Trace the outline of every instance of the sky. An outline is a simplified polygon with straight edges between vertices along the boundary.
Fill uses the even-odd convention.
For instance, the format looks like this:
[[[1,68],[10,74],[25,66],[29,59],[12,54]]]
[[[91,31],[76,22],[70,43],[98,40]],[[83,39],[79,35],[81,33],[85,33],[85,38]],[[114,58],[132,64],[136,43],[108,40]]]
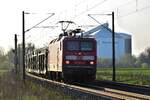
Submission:
[[[150,0],[1,0],[0,3],[0,10],[1,14],[0,19],[0,47],[3,47],[7,52],[10,48],[14,47],[14,34],[17,34],[18,38],[18,43],[21,43],[22,33],[22,11],[24,11],[29,13],[31,14],[25,14],[25,29],[29,29],[30,28],[41,21],[49,16],[51,12],[56,14],[50,18],[39,26],[53,26],[54,28],[43,29],[41,28],[35,28],[31,30],[32,31],[26,33],[26,42],[33,42],[39,45],[44,45],[50,41],[50,39],[55,38],[55,36],[57,36],[60,31],[60,26],[57,22],[61,20],[71,20],[75,22],[76,23],[73,27],[84,25],[97,25],[97,23],[86,15],[91,14],[111,13],[113,10],[115,13],[115,30],[117,31],[126,32],[132,35],[132,50],[134,55],[138,55],[140,53],[145,49],[150,46],[150,27],[149,29],[150,23],[150,19],[149,21],[150,15]],[[107,22],[111,22],[111,17],[107,16],[92,16],[95,18],[100,22],[102,23]]]

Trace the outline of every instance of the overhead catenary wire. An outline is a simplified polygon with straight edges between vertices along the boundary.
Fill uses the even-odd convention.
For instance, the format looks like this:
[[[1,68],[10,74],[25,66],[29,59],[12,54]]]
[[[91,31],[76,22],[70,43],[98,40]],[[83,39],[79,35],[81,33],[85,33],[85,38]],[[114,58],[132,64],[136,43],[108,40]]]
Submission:
[[[116,11],[117,17],[118,15],[117,19],[118,19],[129,16],[130,15],[137,13],[150,8],[150,5],[142,7],[143,8],[137,8],[141,5],[140,4],[139,2],[143,0],[133,0],[135,1],[132,0],[130,1],[127,2],[127,3],[120,5],[117,7],[113,8],[114,10],[112,11]],[[132,4],[133,4],[134,4],[134,10],[133,11],[129,10],[125,10],[130,12],[127,12],[129,13],[124,12],[123,11],[124,15],[119,14],[119,10],[122,8],[124,8]],[[106,10],[108,11],[104,11],[106,12],[110,12],[110,10]]]
[[[31,33],[26,39],[28,43],[34,43],[36,45],[35,43],[42,43],[43,40],[52,39],[54,39],[54,35],[53,37],[51,36],[47,36],[50,35],[46,32],[44,32],[45,28],[41,28],[42,30],[37,33],[31,35]],[[53,29],[52,28],[52,30],[53,30]],[[42,33],[42,34],[41,35],[41,33]],[[38,35],[37,36],[37,34],[38,34]]]
[[[76,14],[74,17],[71,18],[71,20],[74,20],[76,17],[83,15],[85,13],[97,7],[98,6],[102,5],[105,2],[109,0],[104,0],[100,2],[95,4],[94,6],[91,7],[88,6],[89,8],[87,8],[87,9],[81,12],[79,14]],[[77,7],[82,4],[85,3],[86,0],[84,0],[80,2],[74,6]],[[55,20],[53,21],[53,23],[60,18],[60,15],[64,12],[62,11],[59,14],[57,18],[55,18]],[[65,11],[67,11],[65,10]],[[61,17],[62,17],[62,16]],[[59,18],[58,17],[59,17]]]
[[[40,28],[36,26],[38,26],[38,25],[50,18],[53,14],[52,12],[52,15],[43,20],[32,27],[26,30],[26,32],[29,31],[34,28]],[[104,2],[101,2],[93,6],[88,9],[89,10],[93,9],[94,8]],[[102,1],[106,1],[108,0],[104,0]],[[27,37],[30,38],[32,36]],[[88,10],[85,11],[86,13],[87,11]],[[81,4],[80,2],[79,5]],[[83,3],[83,2],[82,1],[82,3]],[[77,6],[78,6],[78,5],[77,4]],[[62,13],[62,12],[61,11],[61,13]]]
[[[97,7],[98,6],[99,6],[106,2],[108,0],[104,0],[100,2],[91,7],[90,7],[83,11],[78,14],[74,17],[71,19],[74,19],[79,16],[80,16],[89,11]]]
[[[43,29],[39,32],[38,33],[38,34],[42,33],[42,36],[40,35],[35,34],[33,35],[30,34],[27,38],[27,42],[30,43],[36,44],[34,45],[39,47],[39,43],[42,44],[40,43],[44,44],[45,40],[50,40],[54,39],[55,37],[56,36],[51,36],[46,32],[44,32],[45,28],[41,28]],[[53,30],[53,29],[52,28],[52,30]],[[44,34],[43,35],[43,33],[44,33]],[[43,41],[44,41],[44,42],[43,43]],[[48,42],[49,42],[50,41],[48,41]]]
[[[101,23],[93,17],[91,15],[96,15],[96,14],[88,14],[89,17],[92,18],[94,21],[96,21],[98,24],[100,24],[102,27],[108,30],[108,31],[112,32],[110,29]],[[110,16],[111,15],[112,16],[112,14],[100,14],[100,15],[107,15]],[[98,14],[97,14],[98,15]]]
[[[25,32],[27,32],[33,29],[33,28],[42,28],[42,31],[43,31],[45,28],[54,28],[55,26],[43,26],[43,27],[42,26],[37,26],[44,22],[54,15],[54,13],[48,13],[48,14],[52,14],[41,21],[38,23],[25,31]],[[33,35],[30,34],[28,37],[25,38],[28,40],[28,42],[33,42],[37,40],[41,40],[42,39],[41,37],[39,38],[37,37],[38,35],[37,34],[33,36]],[[34,37],[34,40],[30,38]],[[25,14],[30,14],[30,13],[25,13]],[[57,26],[57,27],[59,27]],[[41,31],[40,32],[41,33]],[[42,32],[43,33],[43,32]],[[36,38],[37,37],[37,38]]]
[[[84,11],[84,13],[87,12],[88,10],[90,10],[103,3],[104,2],[108,0],[104,0],[100,2],[99,3],[91,7],[89,9]],[[44,21],[42,21],[41,22],[35,25],[29,29],[27,31],[31,30],[32,28],[36,28],[38,24],[38,25]],[[61,13],[63,13],[62,11]],[[44,20],[45,21],[45,20]],[[79,25],[78,25],[79,26]]]
[[[108,1],[109,0],[104,0],[100,2],[91,7],[86,10],[80,13],[82,13],[82,14],[100,5],[104,2]],[[42,21],[30,28],[25,31],[27,31],[31,30],[31,29],[36,27],[38,25],[46,20],[50,17],[52,16],[49,16],[49,17]],[[75,5],[78,6],[86,1],[84,0]],[[53,15],[55,13],[50,13]],[[78,15],[80,15],[79,13]],[[30,13],[29,12],[29,14],[30,14]]]
[[[147,9],[150,9],[150,5],[145,7],[144,7],[137,10],[136,8],[135,10],[125,14],[126,15],[119,16],[118,19],[129,16],[130,15],[140,12]]]
[[[66,9],[64,10],[59,13],[57,18],[54,18],[56,19],[52,21],[52,23],[57,22],[59,22],[57,20],[61,17],[59,16],[63,17],[61,15],[65,12],[67,12],[65,11],[69,9]],[[76,4],[75,5],[75,10],[76,8],[77,7],[86,2],[87,2],[87,0],[83,0],[81,1]]]
[[[145,10],[144,9],[148,9],[150,6],[142,7],[142,8],[138,8],[137,6],[139,6],[140,4],[138,4],[138,2],[135,2],[135,1],[137,1],[137,0],[134,1],[134,3],[137,3],[136,9],[139,9],[137,11],[133,11],[125,14],[125,15],[123,15],[117,18],[122,18],[122,17],[125,17],[135,13],[139,11]],[[95,7],[93,6],[91,7],[89,6],[90,7],[82,12],[82,14],[85,13],[97,7],[96,7],[101,5],[103,6],[102,4],[103,4],[103,3],[102,4],[100,3],[95,4]],[[130,3],[126,3],[124,5],[123,4],[121,6],[119,5],[120,6],[115,8],[115,9],[120,9],[120,7],[125,7],[126,5],[129,5]],[[33,28],[40,28],[38,26],[35,26]],[[81,12],[79,14],[77,14],[77,16],[75,18],[78,16],[82,16],[80,15]],[[105,2],[105,1],[109,1],[109,0],[103,0]],[[55,19],[55,20],[58,20],[58,18]],[[58,17],[61,17],[61,16],[58,16]],[[100,24],[102,24],[101,22]],[[78,6],[78,5],[75,5]],[[117,12],[116,12],[117,15]],[[139,0],[138,0],[139,1]],[[102,2],[102,1],[101,1]],[[131,1],[130,1],[131,2]],[[132,1],[133,2],[133,1]],[[110,10],[109,10],[110,11]],[[61,12],[62,13],[62,12]]]
[[[50,13],[51,15],[46,18],[35,25],[25,31],[26,32],[27,32],[34,28],[42,23],[47,20],[55,14],[56,13]]]
[[[118,15],[117,19],[123,18],[123,17],[126,17],[135,13],[138,13],[139,12],[150,8],[150,5],[140,8],[137,7],[140,6],[139,2],[140,2],[140,0],[134,0],[133,2],[132,0],[129,1],[124,4],[119,5],[118,7],[113,8],[114,10],[113,11],[117,11],[115,12],[117,16]],[[135,4],[135,8],[134,8],[134,11],[127,10],[131,12],[126,13],[123,15],[118,14],[118,12],[121,8],[126,7],[127,5]],[[104,11],[103,12],[110,12],[110,10]],[[109,1],[109,0],[108,0]],[[142,1],[142,0],[141,0]],[[111,9],[112,10],[112,9]],[[95,20],[96,21],[96,20]]]

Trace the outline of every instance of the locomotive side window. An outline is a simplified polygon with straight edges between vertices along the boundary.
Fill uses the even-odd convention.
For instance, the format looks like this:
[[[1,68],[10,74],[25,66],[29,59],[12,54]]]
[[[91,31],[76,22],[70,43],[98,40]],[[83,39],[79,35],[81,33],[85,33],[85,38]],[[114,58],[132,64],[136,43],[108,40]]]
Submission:
[[[91,42],[81,42],[81,51],[92,51],[93,49],[93,43]]]
[[[79,42],[77,41],[68,41],[67,44],[67,50],[72,51],[74,51],[75,49],[75,51],[79,50]]]
[[[60,51],[62,47],[61,42],[60,41]]]

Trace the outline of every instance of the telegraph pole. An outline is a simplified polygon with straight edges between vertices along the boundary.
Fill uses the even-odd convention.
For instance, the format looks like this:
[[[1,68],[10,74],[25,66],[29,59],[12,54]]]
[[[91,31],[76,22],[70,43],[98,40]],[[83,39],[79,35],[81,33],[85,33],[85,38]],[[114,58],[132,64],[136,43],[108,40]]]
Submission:
[[[20,63],[21,65],[21,59],[20,56],[21,58],[20,53],[21,52],[20,48],[21,50],[20,45],[18,45],[18,72],[20,76],[21,67]]]
[[[115,63],[115,33],[114,29],[115,31],[114,22],[114,12],[112,12],[112,58],[113,72],[113,76],[112,80],[115,81],[116,81],[116,71],[115,66],[116,68]]]
[[[112,34],[112,68],[113,66],[112,71],[112,81],[116,81],[116,72],[115,59],[115,30],[114,17],[114,12],[110,13],[112,14],[92,14],[93,15],[105,15],[110,16],[111,15],[112,17],[112,32],[111,30]],[[98,23],[101,24],[100,22],[93,17],[92,18],[91,14],[90,14],[87,15]],[[106,27],[102,25],[104,28],[108,29],[108,31],[110,31],[109,28]]]
[[[17,69],[18,58],[17,57],[17,34],[15,34],[15,40],[14,38],[15,44],[15,56],[14,61],[15,59],[15,72],[17,75],[18,70]]]
[[[23,10],[22,15],[22,46],[23,54],[22,52],[23,62],[23,81],[25,84],[25,19],[24,15],[25,17],[24,13],[25,14]]]

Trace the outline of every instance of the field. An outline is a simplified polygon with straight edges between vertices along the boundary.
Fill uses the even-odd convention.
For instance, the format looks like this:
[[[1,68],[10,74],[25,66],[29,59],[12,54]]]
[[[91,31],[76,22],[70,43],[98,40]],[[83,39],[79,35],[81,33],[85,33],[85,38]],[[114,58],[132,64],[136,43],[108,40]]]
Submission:
[[[146,86],[150,86],[150,68],[116,68],[116,81],[119,82],[131,84],[142,85]],[[97,79],[100,80],[112,80],[112,68],[102,68],[98,67],[97,70]]]

